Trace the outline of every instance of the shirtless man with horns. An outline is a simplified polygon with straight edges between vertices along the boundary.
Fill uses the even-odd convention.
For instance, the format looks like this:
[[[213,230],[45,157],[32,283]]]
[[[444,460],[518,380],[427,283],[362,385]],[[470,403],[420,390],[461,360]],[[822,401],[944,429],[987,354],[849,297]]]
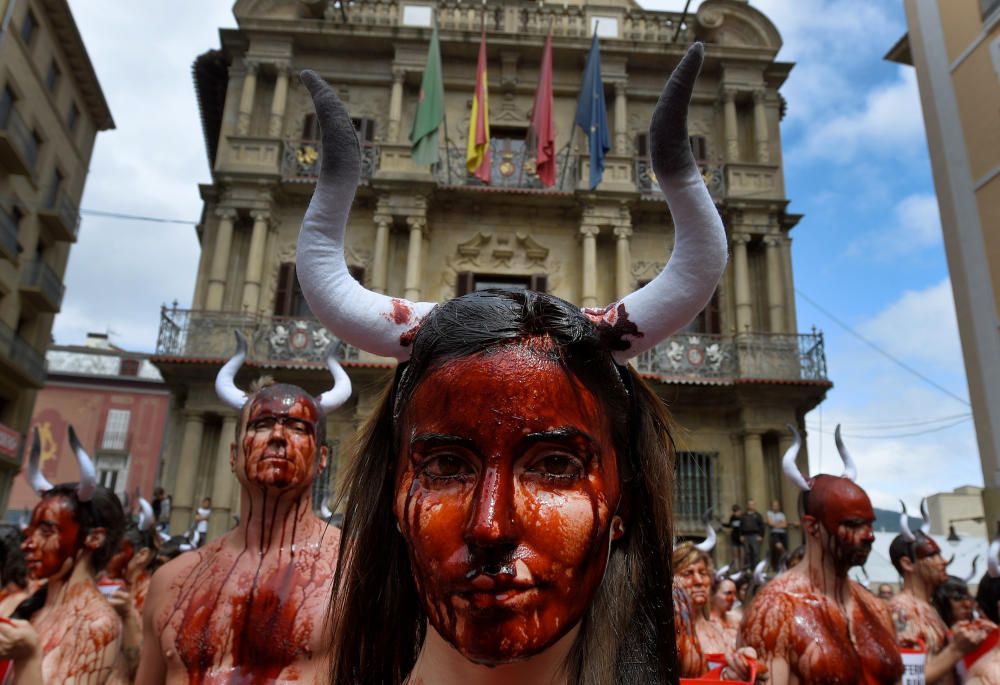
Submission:
[[[342,405],[351,395],[350,380],[330,354],[326,361],[336,383],[333,389],[315,398],[297,386],[262,381],[246,395],[235,386],[234,378],[246,355],[246,340],[237,332],[238,352],[219,372],[215,387],[223,403],[240,412],[237,433],[230,449],[230,464],[242,488],[239,526],[218,539],[163,566],[153,577],[144,612],[144,639],[137,681],[146,685],[157,683],[213,683],[328,682],[330,636],[327,609],[339,545],[339,531],[313,514],[310,500],[313,481],[328,461],[324,417]]]
[[[855,482],[856,468],[845,447],[837,440],[845,467],[842,477],[820,474],[807,480],[799,471],[795,461],[802,441],[797,431],[789,425],[795,440],[783,459],[784,474],[801,489],[799,505],[806,540],[804,561],[764,586],[746,612],[740,629],[742,642],[755,648],[769,668],[772,685],[807,683],[814,685],[862,685],[898,682],[904,670],[891,617],[886,604],[847,577],[849,568],[864,564],[871,551],[875,516],[869,497]]]

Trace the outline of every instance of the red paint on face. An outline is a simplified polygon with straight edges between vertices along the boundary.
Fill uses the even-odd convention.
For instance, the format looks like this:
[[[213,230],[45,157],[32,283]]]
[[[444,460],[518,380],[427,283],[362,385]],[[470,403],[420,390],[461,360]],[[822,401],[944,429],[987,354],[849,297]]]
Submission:
[[[621,498],[616,455],[606,418],[595,396],[550,357],[551,341],[541,338],[448,362],[427,374],[415,391],[403,418],[394,511],[410,550],[412,568],[424,608],[436,630],[470,660],[494,665],[534,655],[554,643],[575,625],[589,605],[603,577],[609,555],[612,517]]]
[[[711,589],[712,579],[711,572],[704,561],[700,560],[685,567],[675,574],[681,586],[687,593],[694,608],[699,610],[708,601]]]
[[[948,575],[947,570],[948,562],[943,558],[940,548],[932,538],[919,533],[915,543],[916,571],[931,588],[936,588],[947,581]]]
[[[30,524],[24,533],[24,540],[21,547],[24,552],[26,565],[31,578],[36,580],[45,579],[67,571],[72,568],[72,561],[80,547],[80,526],[76,519],[70,499],[62,495],[53,495],[42,499],[35,507]]]
[[[317,429],[321,416],[313,398],[294,386],[276,385],[265,388],[258,393],[247,413],[245,427],[241,438],[242,471],[238,464],[237,475],[243,475],[248,482],[269,487],[284,488],[304,485],[314,477],[317,466],[315,462]]]
[[[847,478],[821,474],[812,480],[807,502],[807,513],[818,519],[830,535],[832,555],[839,574],[854,566],[863,565],[869,556],[874,539],[873,527],[875,516],[870,500],[862,488]]]
[[[722,580],[719,584],[713,596],[714,605],[723,613],[730,611],[735,603],[737,593],[735,583],[730,580]]]

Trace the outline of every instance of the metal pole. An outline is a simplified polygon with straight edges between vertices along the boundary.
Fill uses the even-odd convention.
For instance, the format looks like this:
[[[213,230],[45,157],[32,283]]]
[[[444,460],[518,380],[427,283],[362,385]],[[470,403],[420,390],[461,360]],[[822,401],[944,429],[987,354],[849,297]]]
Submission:
[[[567,145],[567,150],[564,156],[563,165],[560,176],[559,188],[562,192],[564,183],[565,175],[569,157],[571,152],[577,126],[574,120],[569,142]]]

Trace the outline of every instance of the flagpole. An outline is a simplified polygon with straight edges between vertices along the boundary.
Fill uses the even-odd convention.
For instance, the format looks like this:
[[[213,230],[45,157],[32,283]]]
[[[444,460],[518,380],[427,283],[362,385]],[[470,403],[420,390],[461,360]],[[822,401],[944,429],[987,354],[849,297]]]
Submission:
[[[571,134],[566,153],[564,156],[564,160],[563,167],[560,174],[560,181],[559,186],[560,190],[563,190],[565,175],[569,157],[571,152],[577,126],[575,119],[571,130]],[[594,31],[592,35],[596,35],[599,22],[597,19],[594,26]],[[589,52],[588,54],[588,65],[589,63]]]
[[[446,116],[447,105],[445,100],[442,109],[442,123],[444,128],[445,150],[447,177],[448,186],[452,185],[450,159],[450,148],[448,135],[447,114]],[[440,31],[437,12],[434,13],[435,29],[439,37],[439,46],[438,51],[439,57],[441,52],[440,43]],[[441,80],[442,86],[442,92],[444,91],[443,86],[444,81],[443,74],[443,63],[442,66]]]

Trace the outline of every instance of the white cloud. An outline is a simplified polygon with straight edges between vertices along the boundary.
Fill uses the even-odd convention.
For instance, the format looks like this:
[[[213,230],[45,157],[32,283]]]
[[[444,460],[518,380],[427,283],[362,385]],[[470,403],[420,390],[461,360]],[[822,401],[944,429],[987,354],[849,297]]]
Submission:
[[[942,242],[942,234],[937,199],[935,195],[928,193],[916,193],[905,197],[897,203],[892,213],[893,219],[891,223],[876,226],[874,230],[852,242],[847,249],[847,254],[852,257],[864,257],[883,260],[916,253],[932,248],[940,249]]]
[[[863,158],[874,155],[893,158],[911,155],[925,146],[924,129],[915,72],[909,67],[899,67],[897,79],[869,91],[863,103],[854,110],[826,118],[819,116],[804,125],[802,139],[785,157],[796,162],[815,160],[823,160],[846,164],[857,158]]]
[[[960,340],[950,280],[946,278],[940,282],[923,290],[907,290],[898,299],[869,320],[858,326],[860,332],[894,356],[921,365],[927,364],[958,373],[964,373]]]
[[[193,221],[198,221],[202,207],[197,183],[211,180],[191,73],[191,66],[198,55],[219,45],[218,27],[234,25],[229,2],[204,2],[192,0],[147,5],[125,12],[115,0],[71,0],[71,7],[113,115],[117,129],[98,134],[82,204],[82,208]],[[87,331],[111,331],[114,343],[136,350],[152,350],[156,342],[160,305],[178,299],[183,307],[190,304],[200,250],[193,226],[120,220],[84,215],[78,243],[72,247],[65,280],[67,289],[61,313],[56,318],[52,336],[61,344],[81,343]]]

